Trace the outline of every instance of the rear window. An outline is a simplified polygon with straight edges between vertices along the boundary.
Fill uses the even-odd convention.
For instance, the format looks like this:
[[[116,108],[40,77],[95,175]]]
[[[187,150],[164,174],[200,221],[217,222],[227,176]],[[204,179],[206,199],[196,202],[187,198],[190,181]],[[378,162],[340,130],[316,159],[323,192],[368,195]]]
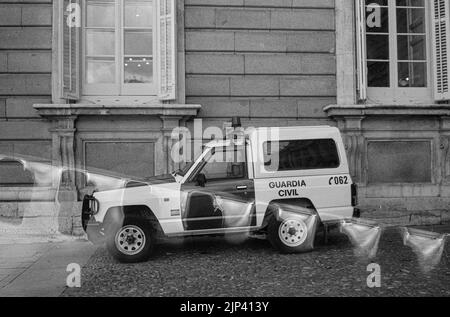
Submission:
[[[340,163],[337,147],[335,141],[332,139],[317,139],[313,140],[299,140],[277,141],[264,142],[264,157],[266,170],[271,171],[286,171],[299,170],[322,169],[330,169],[339,167]]]

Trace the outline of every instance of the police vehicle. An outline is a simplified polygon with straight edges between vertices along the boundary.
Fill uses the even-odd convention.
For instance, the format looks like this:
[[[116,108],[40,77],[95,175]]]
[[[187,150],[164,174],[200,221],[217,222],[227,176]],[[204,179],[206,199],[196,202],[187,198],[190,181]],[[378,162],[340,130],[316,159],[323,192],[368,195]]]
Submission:
[[[201,155],[182,169],[168,175],[150,178],[140,181],[126,180],[121,188],[98,191],[86,196],[83,202],[82,221],[90,241],[97,243],[105,242],[110,253],[121,262],[138,262],[147,260],[152,253],[155,243],[167,238],[176,237],[239,234],[267,238],[275,248],[284,253],[295,253],[313,250],[317,227],[322,224],[336,223],[354,217],[357,210],[356,186],[352,182],[342,138],[337,128],[325,126],[307,127],[259,128],[244,130],[237,127],[231,138],[206,144]]]

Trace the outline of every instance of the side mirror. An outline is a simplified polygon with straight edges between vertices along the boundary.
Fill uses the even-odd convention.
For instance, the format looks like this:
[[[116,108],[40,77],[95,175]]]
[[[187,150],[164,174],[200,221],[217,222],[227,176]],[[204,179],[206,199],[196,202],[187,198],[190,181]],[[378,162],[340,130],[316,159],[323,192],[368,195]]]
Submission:
[[[205,186],[207,182],[206,175],[201,173],[197,175],[196,180],[196,185],[201,187],[205,187]]]

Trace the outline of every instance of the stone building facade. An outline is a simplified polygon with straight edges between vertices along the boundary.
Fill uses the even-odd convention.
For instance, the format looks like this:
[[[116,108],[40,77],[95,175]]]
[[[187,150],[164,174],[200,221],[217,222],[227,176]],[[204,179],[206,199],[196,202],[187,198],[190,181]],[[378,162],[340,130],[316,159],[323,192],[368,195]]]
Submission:
[[[392,223],[442,222],[449,219],[450,185],[450,99],[448,74],[450,35],[449,7],[446,0],[401,1],[389,0],[155,0],[128,1],[34,0],[22,1],[0,0],[0,154],[34,157],[45,163],[67,166],[72,172],[64,173],[60,187],[53,184],[33,186],[34,180],[20,162],[4,159],[0,162],[0,216],[10,223],[23,223],[29,218],[29,226],[24,228],[79,233],[79,201],[87,184],[85,178],[74,172],[78,169],[95,168],[138,177],[162,174],[177,168],[170,157],[173,128],[182,126],[193,130],[193,119],[202,119],[203,128],[214,126],[222,128],[233,116],[241,117],[244,126],[337,125],[344,134],[353,178],[359,184],[361,208],[366,215],[373,217],[389,217]],[[56,216],[58,225],[49,226],[48,221]]]

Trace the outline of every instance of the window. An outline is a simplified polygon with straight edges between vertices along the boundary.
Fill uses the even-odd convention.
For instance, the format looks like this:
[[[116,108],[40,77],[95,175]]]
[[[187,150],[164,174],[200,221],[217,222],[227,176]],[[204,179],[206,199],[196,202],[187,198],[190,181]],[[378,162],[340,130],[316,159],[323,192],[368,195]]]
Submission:
[[[213,148],[203,160],[198,173],[194,173],[195,176],[201,173],[205,175],[208,181],[232,179],[241,179],[246,177],[246,170],[245,163],[246,161],[245,146],[231,146],[233,147],[219,148]]]
[[[365,9],[365,35],[368,99],[374,101],[403,101],[432,102],[432,95],[430,73],[431,38],[429,30],[429,25],[427,0],[366,0],[364,5]]]
[[[367,34],[366,32],[367,49],[368,87],[428,87],[427,38],[425,0],[409,1],[405,0],[395,2],[385,0],[375,4],[371,1],[366,1]]]
[[[82,39],[83,63],[83,94],[90,95],[147,95],[156,94],[156,89],[154,71],[156,69],[154,56],[155,38],[154,34],[156,18],[153,0],[83,0],[84,7]]]
[[[446,0],[356,0],[356,19],[357,23],[356,34],[357,49],[358,89],[359,100],[368,103],[394,104],[417,103],[425,104],[450,100],[450,81],[449,77],[450,51],[450,2]]]
[[[176,96],[176,0],[64,0],[54,2],[55,11],[59,14],[55,20],[60,22],[60,32],[55,45],[60,61],[60,68],[57,74],[62,81],[55,81],[59,98],[68,100],[77,101],[87,96],[158,96],[160,100],[174,100]],[[79,23],[68,23],[77,19],[76,10],[80,10]]]
[[[318,139],[316,140],[301,140],[279,141],[281,142],[272,141],[264,143],[264,152],[265,166],[268,171],[283,171],[338,168],[340,166],[340,162],[336,144],[333,139]],[[273,159],[275,156],[278,160],[278,164],[274,164]]]

